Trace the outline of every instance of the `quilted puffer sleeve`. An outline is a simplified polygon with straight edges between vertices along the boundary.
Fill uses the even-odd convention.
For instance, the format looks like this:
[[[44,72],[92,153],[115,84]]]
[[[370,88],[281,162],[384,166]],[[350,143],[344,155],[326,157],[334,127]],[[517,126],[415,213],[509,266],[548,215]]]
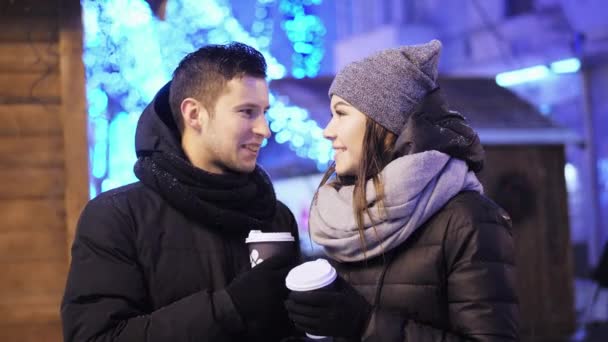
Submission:
[[[481,212],[460,212],[453,216],[444,242],[445,262],[447,269],[447,296],[450,324],[454,333],[474,341],[514,341],[519,339],[519,308],[515,288],[514,248],[510,224],[505,218],[506,213],[497,207],[488,206]]]

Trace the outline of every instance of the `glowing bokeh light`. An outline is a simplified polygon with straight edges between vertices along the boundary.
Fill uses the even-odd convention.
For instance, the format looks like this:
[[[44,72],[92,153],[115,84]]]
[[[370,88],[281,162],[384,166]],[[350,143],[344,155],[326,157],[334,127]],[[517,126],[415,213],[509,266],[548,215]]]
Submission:
[[[171,77],[172,71],[186,54],[206,44],[240,41],[259,50],[267,60],[269,80],[282,78],[289,72],[269,51],[273,30],[273,20],[269,15],[271,7],[277,5],[276,0],[258,0],[255,5],[255,18],[250,31],[246,30],[234,16],[229,2],[218,0],[172,0],[167,2],[165,21],[157,20],[144,0],[81,0],[85,30],[83,59],[86,70],[90,128],[91,196],[106,190],[135,181],[132,169],[135,159],[133,140],[137,118],[156,93]],[[307,7],[320,4],[321,0],[279,0],[278,6],[283,16],[282,26],[293,46],[291,74],[295,77],[312,77],[317,75],[324,52],[323,45],[325,27],[317,16],[307,13]],[[330,143],[322,137],[321,129],[314,120],[310,119],[305,109],[288,105],[271,94],[271,107],[268,116],[276,142],[286,144],[299,156],[314,160],[321,171],[333,157]]]

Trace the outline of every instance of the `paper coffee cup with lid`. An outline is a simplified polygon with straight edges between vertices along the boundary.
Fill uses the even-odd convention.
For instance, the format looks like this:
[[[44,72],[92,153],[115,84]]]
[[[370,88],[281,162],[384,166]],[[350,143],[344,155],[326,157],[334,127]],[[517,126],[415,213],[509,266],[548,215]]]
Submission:
[[[292,255],[295,251],[295,247],[294,245],[295,239],[290,232],[263,232],[259,230],[251,230],[245,241],[249,249],[249,255],[251,266],[252,268],[269,258],[276,255]]]
[[[317,290],[334,286],[337,275],[335,268],[325,259],[320,258],[313,261],[306,262],[299,265],[290,270],[285,279],[286,287],[292,291],[298,291],[300,292]],[[312,339],[324,339],[328,337],[324,336],[319,336],[306,333],[307,336]]]

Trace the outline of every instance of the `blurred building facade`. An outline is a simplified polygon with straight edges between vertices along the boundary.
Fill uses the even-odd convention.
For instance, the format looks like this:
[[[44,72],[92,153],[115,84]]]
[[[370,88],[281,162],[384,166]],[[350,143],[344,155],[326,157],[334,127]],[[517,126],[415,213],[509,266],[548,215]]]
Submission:
[[[574,246],[578,274],[584,277],[597,262],[608,231],[608,140],[601,130],[608,127],[608,61],[608,23],[604,19],[608,4],[601,0],[314,0],[267,0],[245,1],[211,0],[147,0],[161,21],[152,18],[144,0],[130,2],[126,17],[111,9],[123,3],[112,0],[103,3],[84,0],[85,48],[94,49],[97,60],[130,60],[127,69],[122,64],[99,66],[84,54],[88,70],[120,70],[120,74],[129,75],[116,85],[116,74],[88,78],[89,109],[92,120],[91,136],[92,176],[96,185],[91,187],[92,196],[101,191],[135,180],[132,174],[133,151],[122,152],[126,137],[132,137],[139,110],[158,87],[170,77],[170,72],[184,54],[203,44],[239,40],[249,43],[263,51],[269,60],[271,78],[331,76],[347,63],[381,49],[400,45],[421,43],[434,38],[442,39],[444,46],[439,72],[444,75],[467,77],[494,77],[503,72],[540,67],[544,74],[525,73],[507,87],[534,105],[545,116],[580,136],[580,142],[566,144],[566,165],[564,170],[567,183],[571,237]],[[307,169],[323,169],[329,161],[329,146],[320,136],[320,128],[326,122],[314,121],[302,107],[289,106],[289,99],[277,94],[278,101],[270,115],[273,142],[288,146],[293,153],[277,155],[266,163],[287,163],[294,159],[308,160]],[[129,51],[149,50],[156,40],[159,59],[138,59]],[[574,59],[579,65],[565,73],[549,67],[552,63]],[[101,47],[93,34],[92,26],[103,32],[112,30],[114,38],[107,34],[102,41],[115,41],[110,45]],[[106,59],[98,57],[105,51],[113,53]],[[148,78],[151,67],[161,71]],[[127,36],[131,46],[120,44]],[[300,168],[294,168],[289,175],[296,176]],[[131,19],[131,13],[139,13],[135,21]],[[91,96],[105,90],[101,97]],[[91,79],[102,80],[91,85]],[[152,39],[145,34],[157,35]]]
[[[568,196],[569,235],[573,245],[576,277],[587,278],[590,270],[597,262],[608,231],[608,140],[601,130],[608,127],[608,61],[608,23],[603,18],[608,11],[608,3],[600,0],[323,0],[260,0],[254,1],[188,0],[148,1],[158,17],[152,17],[143,0],[130,2],[127,17],[114,10],[122,2],[111,0],[105,3],[83,0],[85,24],[85,63],[87,67],[89,103],[92,177],[91,195],[135,180],[130,169],[134,159],[133,151],[124,152],[124,141],[130,144],[139,112],[156,89],[170,77],[170,72],[182,56],[203,44],[237,40],[246,42],[261,50],[269,61],[269,79],[329,77],[349,62],[366,56],[381,49],[407,44],[418,44],[438,37],[444,45],[440,67],[440,74],[455,77],[480,77],[493,78],[505,72],[518,71],[505,86],[532,104],[549,119],[566,128],[579,138],[565,141],[565,168],[554,171],[558,175],[564,174]],[[260,160],[265,166],[296,165],[283,168],[278,179],[321,170],[328,165],[331,155],[329,144],[321,137],[321,127],[326,123],[309,112],[312,105],[293,105],[285,94],[276,93],[269,117],[273,136]],[[153,51],[155,58],[140,59],[135,51]],[[129,44],[121,44],[128,36]],[[150,68],[159,71],[150,75]]]
[[[363,0],[336,1],[336,38],[333,53],[335,71],[352,60],[364,57],[377,50],[405,44],[421,43],[434,38],[442,39],[444,46],[440,68],[440,74],[465,77],[478,76],[494,77],[504,72],[524,69],[508,88],[532,104],[550,120],[570,130],[580,138],[566,143],[565,174],[568,197],[568,211],[573,257],[578,320],[606,319],[608,306],[605,296],[599,296],[600,300],[593,304],[591,296],[595,285],[589,282],[589,274],[597,264],[608,236],[608,136],[605,132],[608,127],[608,22],[604,19],[608,9],[608,3],[600,0],[575,1],[571,0],[415,0],[408,1],[384,0],[371,3]],[[579,61],[580,67],[576,72],[562,73],[554,69],[551,63],[569,60]],[[588,313],[590,302],[594,308]],[[540,68],[542,75],[534,74]]]
[[[383,0],[371,2],[362,0],[340,1],[336,2],[336,37],[333,53],[335,71],[351,61],[366,56],[375,51],[404,44],[413,44],[439,38],[444,45],[440,67],[440,74],[449,75],[493,77],[502,72],[537,66],[548,65],[553,62],[577,57],[582,66],[579,72],[568,74],[550,74],[534,79],[524,80],[508,87],[533,104],[543,113],[557,123],[570,129],[581,137],[581,144],[568,144],[566,173],[569,196],[571,235],[574,244],[580,245],[591,266],[596,264],[604,242],[608,236],[608,136],[604,132],[608,127],[608,22],[604,19],[608,10],[608,3],[600,0],[575,1],[571,0]]]
[[[0,230],[1,261],[5,269],[0,282],[0,340],[59,340],[61,333],[58,311],[76,220],[87,198],[103,190],[102,181],[108,180],[106,189],[133,181],[133,136],[138,114],[157,89],[166,81],[179,58],[203,44],[240,40],[260,48],[268,58],[272,79],[324,76],[327,81],[344,64],[380,49],[438,38],[445,43],[440,73],[453,77],[494,77],[499,73],[542,65],[542,77],[528,73],[507,88],[533,104],[545,117],[575,133],[579,138],[566,141],[566,160],[560,160],[561,150],[551,149],[552,158],[529,158],[528,171],[548,183],[532,184],[545,187],[544,194],[559,194],[564,178],[568,195],[570,231],[546,243],[548,259],[533,261],[547,267],[541,272],[562,272],[553,266],[569,264],[562,248],[569,237],[576,248],[577,277],[584,278],[599,256],[602,245],[608,235],[608,155],[608,60],[608,3],[603,0],[265,0],[246,1],[212,0],[82,0],[78,2],[66,0],[0,1],[0,173],[7,184],[0,188],[0,211],[6,221]],[[315,174],[329,159],[327,144],[323,145],[320,129],[326,123],[277,94],[274,115],[270,117],[275,143],[286,147],[276,164],[286,163],[295,158],[307,161]],[[313,193],[319,176],[305,178],[277,179],[277,194],[294,207],[302,207],[295,214],[299,221],[306,222],[308,200],[288,199],[296,191]],[[535,304],[533,296],[554,295],[555,305],[543,300],[544,309],[570,305],[570,297],[561,298],[554,294],[571,291],[569,282],[550,284],[556,293],[529,292],[527,305]],[[581,65],[565,73],[555,71],[551,63],[575,58]],[[558,202],[554,219],[564,226],[565,210]],[[533,223],[525,233],[542,240],[542,234],[533,235]],[[588,303],[577,295],[577,309]],[[606,318],[608,304],[598,305]],[[294,177],[304,168],[289,169]],[[87,189],[89,179],[98,183]],[[551,316],[545,322],[560,322]],[[525,248],[536,248],[531,242]]]

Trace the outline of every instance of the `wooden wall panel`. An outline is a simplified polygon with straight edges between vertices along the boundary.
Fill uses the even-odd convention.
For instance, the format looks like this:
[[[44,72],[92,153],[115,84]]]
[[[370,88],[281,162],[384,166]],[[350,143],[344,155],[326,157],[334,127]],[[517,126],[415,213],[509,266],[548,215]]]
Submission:
[[[61,328],[61,323],[57,320],[49,322],[41,322],[37,324],[25,323],[14,323],[12,324],[0,323],[0,341],[16,341],[15,336],[19,337],[18,342],[40,342],[41,340],[46,341],[62,341]]]
[[[42,305],[46,306],[55,305],[55,319],[65,284],[65,276],[67,273],[67,267],[66,258],[55,260],[34,260],[14,261],[3,265],[4,270],[0,274],[0,308],[7,311],[0,311],[0,317],[4,317],[3,321],[17,322],[17,318],[27,315],[26,308],[32,309],[38,301]],[[14,310],[20,310],[15,313],[6,312],[11,310],[11,303]],[[24,308],[20,309],[16,303],[22,303]],[[45,307],[42,312],[48,311]]]
[[[49,230],[45,225],[34,231],[10,232],[0,233],[0,262],[9,262],[31,260],[66,260],[65,250],[59,247],[65,246],[66,232],[63,230]]]
[[[57,17],[49,16],[40,16],[14,15],[3,14],[0,18],[0,42],[3,44],[11,42],[58,42],[59,38],[59,21]],[[45,3],[44,0],[39,2]]]
[[[0,178],[4,182],[2,187],[0,187],[0,199],[14,199],[37,198],[60,198],[64,196],[65,190],[65,176],[63,168],[34,168],[12,169],[4,169],[0,168]]]
[[[53,136],[62,134],[62,122],[60,118],[60,106],[56,104],[37,104],[30,103],[26,104],[0,104],[0,136],[14,136],[49,135]]]
[[[46,167],[52,167],[59,168],[63,167],[64,162],[63,149],[63,137],[55,135],[25,137],[12,136],[6,137],[0,136],[0,168]]]
[[[80,7],[79,3],[67,0],[63,0],[64,9],[61,22],[60,47],[61,59],[60,63],[61,77],[61,93],[63,94],[61,111],[63,123],[65,166],[65,174],[66,178],[65,189],[66,222],[67,226],[67,243],[66,254],[73,239],[77,222],[81,212],[88,200],[89,196],[87,130],[87,110],[85,78],[85,70],[82,58],[83,52],[83,32]]]
[[[37,72],[58,69],[59,57],[58,44],[53,42],[9,42],[0,45],[0,73]]]
[[[0,215],[3,221],[0,225],[0,234],[7,232],[44,231],[50,231],[52,232],[65,230],[65,210],[63,198],[39,198],[21,199],[11,198],[9,199],[0,199]]]
[[[0,73],[0,103],[10,104],[13,103],[59,103],[60,95],[60,76],[58,70],[49,70],[51,71],[14,73]]]
[[[3,323],[18,323],[27,322],[31,325],[34,326],[40,323],[55,322],[60,320],[59,309],[61,301],[61,292],[57,292],[46,296],[40,296],[32,297],[30,301],[25,300],[22,294],[18,300],[0,300],[0,317],[3,317]],[[15,341],[13,339],[8,341]]]
[[[506,200],[516,204],[512,210],[520,214],[530,210],[517,221],[517,215],[511,213],[514,219],[513,230],[517,279],[517,288],[522,316],[522,332],[524,341],[547,341],[560,340],[574,332],[575,326],[573,287],[573,276],[568,218],[567,199],[564,173],[564,151],[562,146],[492,146],[486,148],[486,165],[480,176],[487,195],[499,203]],[[525,198],[519,198],[523,188],[527,188],[532,192]],[[500,184],[507,176],[511,183],[506,186]],[[527,203],[523,206],[517,209],[517,203]]]
[[[68,268],[68,255],[66,197],[74,197],[66,193],[67,170],[66,155],[79,148],[84,149],[84,164],[76,166],[74,160],[69,168],[79,168],[87,179],[86,152],[86,124],[79,126],[72,124],[70,120],[86,123],[86,107],[69,108],[70,116],[64,117],[65,106],[74,105],[74,100],[63,101],[64,97],[83,97],[78,100],[85,104],[84,87],[84,73],[73,73],[70,80],[63,79],[73,63],[82,68],[82,48],[77,58],[74,51],[64,62],[62,46],[74,45],[82,47],[82,37],[68,36],[74,42],[61,44],[62,26],[68,25],[81,33],[81,20],[78,0],[19,0],[15,1],[0,1],[0,178],[2,182],[0,189],[0,269],[0,341],[62,341],[59,308]],[[81,141],[70,140],[76,134],[81,134],[85,139]],[[77,193],[87,196],[88,185]],[[67,140],[64,134],[67,129],[82,131],[69,133]],[[65,151],[66,143],[79,145]],[[63,86],[67,82],[74,82],[73,89]]]
[[[9,0],[0,2],[0,14],[11,17],[9,16],[48,17],[58,17],[60,6],[60,0]]]
[[[48,261],[44,260],[36,260],[16,261],[6,265],[4,270],[0,274],[0,300],[14,300],[21,296],[29,300],[38,296],[54,295],[63,292],[64,285],[64,279],[57,277],[57,274],[66,274],[67,266],[65,262],[65,257],[61,259]]]

